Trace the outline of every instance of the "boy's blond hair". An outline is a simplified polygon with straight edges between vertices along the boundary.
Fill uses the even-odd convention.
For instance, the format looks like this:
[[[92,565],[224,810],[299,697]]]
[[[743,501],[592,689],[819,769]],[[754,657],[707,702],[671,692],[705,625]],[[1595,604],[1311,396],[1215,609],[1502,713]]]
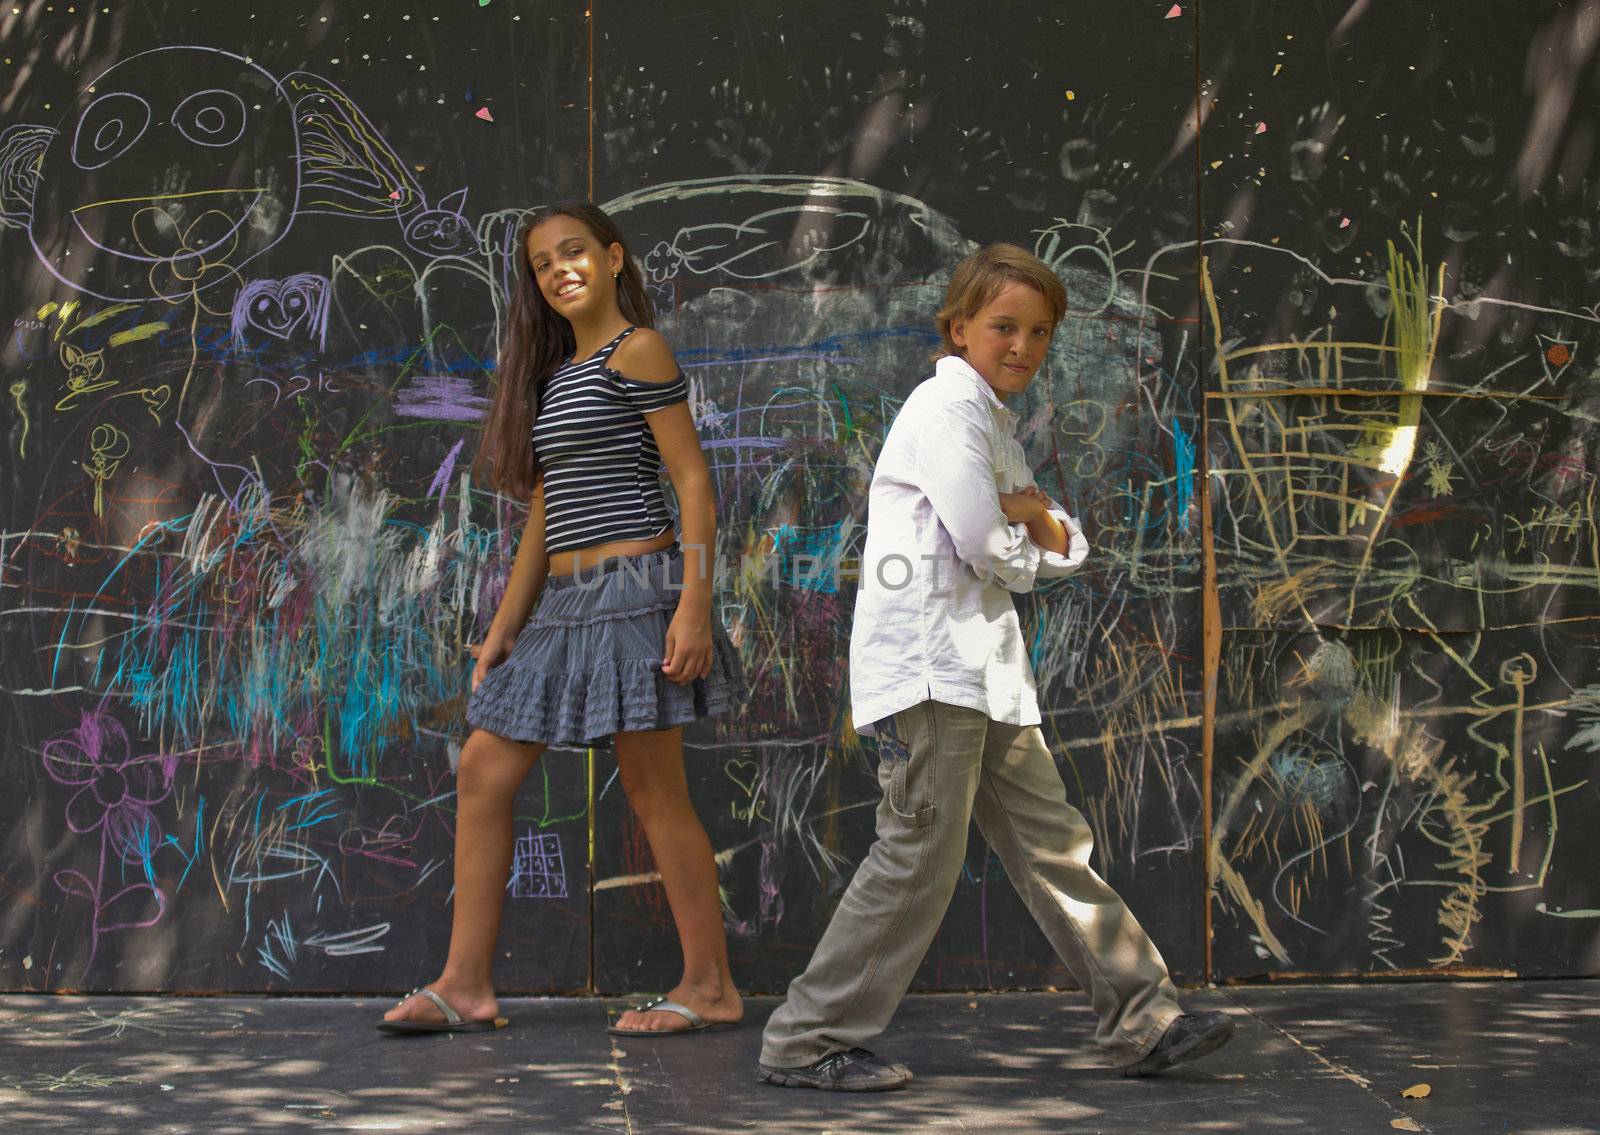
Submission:
[[[1053,323],[1059,324],[1067,309],[1067,291],[1061,280],[1045,263],[1028,251],[1015,244],[1000,242],[987,245],[962,260],[951,276],[944,304],[935,319],[945,355],[960,355],[960,350],[952,339],[951,329],[953,322],[971,319],[1009,284],[1016,283],[1031,287],[1042,295],[1053,308]]]

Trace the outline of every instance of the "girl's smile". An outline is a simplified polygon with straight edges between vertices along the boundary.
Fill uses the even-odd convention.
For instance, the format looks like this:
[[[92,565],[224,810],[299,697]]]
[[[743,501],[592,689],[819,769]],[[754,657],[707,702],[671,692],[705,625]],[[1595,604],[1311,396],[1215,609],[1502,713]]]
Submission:
[[[621,266],[622,250],[619,244],[605,249],[581,221],[565,215],[556,215],[529,232],[527,244],[528,261],[540,291],[551,308],[571,322],[591,309],[604,310],[609,298],[615,293],[614,276]]]

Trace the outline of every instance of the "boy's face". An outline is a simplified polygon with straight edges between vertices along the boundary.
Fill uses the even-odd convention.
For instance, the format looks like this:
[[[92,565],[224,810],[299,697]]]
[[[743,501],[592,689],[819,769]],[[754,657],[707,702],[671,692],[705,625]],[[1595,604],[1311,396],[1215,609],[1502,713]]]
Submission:
[[[985,379],[1001,400],[1026,389],[1047,353],[1054,326],[1053,310],[1045,297],[1037,290],[1025,284],[1012,282],[1006,285],[1000,292],[969,319],[952,321],[951,337],[963,358]]]

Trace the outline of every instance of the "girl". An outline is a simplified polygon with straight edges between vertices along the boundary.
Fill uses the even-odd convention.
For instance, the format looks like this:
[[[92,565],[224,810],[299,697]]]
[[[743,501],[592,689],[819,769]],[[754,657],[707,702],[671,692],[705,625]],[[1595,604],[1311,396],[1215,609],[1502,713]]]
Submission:
[[[548,744],[582,745],[613,736],[622,786],[651,846],[678,930],[684,961],[683,979],[667,996],[623,1014],[611,1031],[623,1034],[688,1032],[740,1021],[743,1006],[730,976],[712,848],[688,797],[680,726],[727,709],[743,690],[737,655],[710,611],[715,518],[711,480],[687,406],[686,384],[664,339],[656,331],[640,273],[612,220],[588,202],[564,201],[535,211],[521,235],[522,256],[477,467],[503,493],[529,499],[528,520],[503,599],[476,657],[466,721],[474,727],[461,752],[458,774],[454,909],[449,951],[442,975],[392,1008],[378,1027],[393,1032],[467,1031],[502,1027],[491,981],[492,960],[512,853],[514,793]],[[684,548],[677,545],[658,479],[664,462],[679,501]]]

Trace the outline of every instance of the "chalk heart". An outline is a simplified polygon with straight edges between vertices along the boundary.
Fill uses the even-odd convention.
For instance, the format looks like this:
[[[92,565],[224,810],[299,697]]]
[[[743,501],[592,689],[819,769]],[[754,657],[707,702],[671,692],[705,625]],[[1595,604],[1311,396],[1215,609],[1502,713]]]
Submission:
[[[726,763],[724,769],[726,776],[742,789],[747,797],[753,797],[759,774],[759,766],[757,762],[745,760],[734,760]]]
[[[265,280],[251,284],[245,318],[249,325],[279,339],[288,339],[311,319],[319,298],[316,285],[289,280],[279,281]]]

